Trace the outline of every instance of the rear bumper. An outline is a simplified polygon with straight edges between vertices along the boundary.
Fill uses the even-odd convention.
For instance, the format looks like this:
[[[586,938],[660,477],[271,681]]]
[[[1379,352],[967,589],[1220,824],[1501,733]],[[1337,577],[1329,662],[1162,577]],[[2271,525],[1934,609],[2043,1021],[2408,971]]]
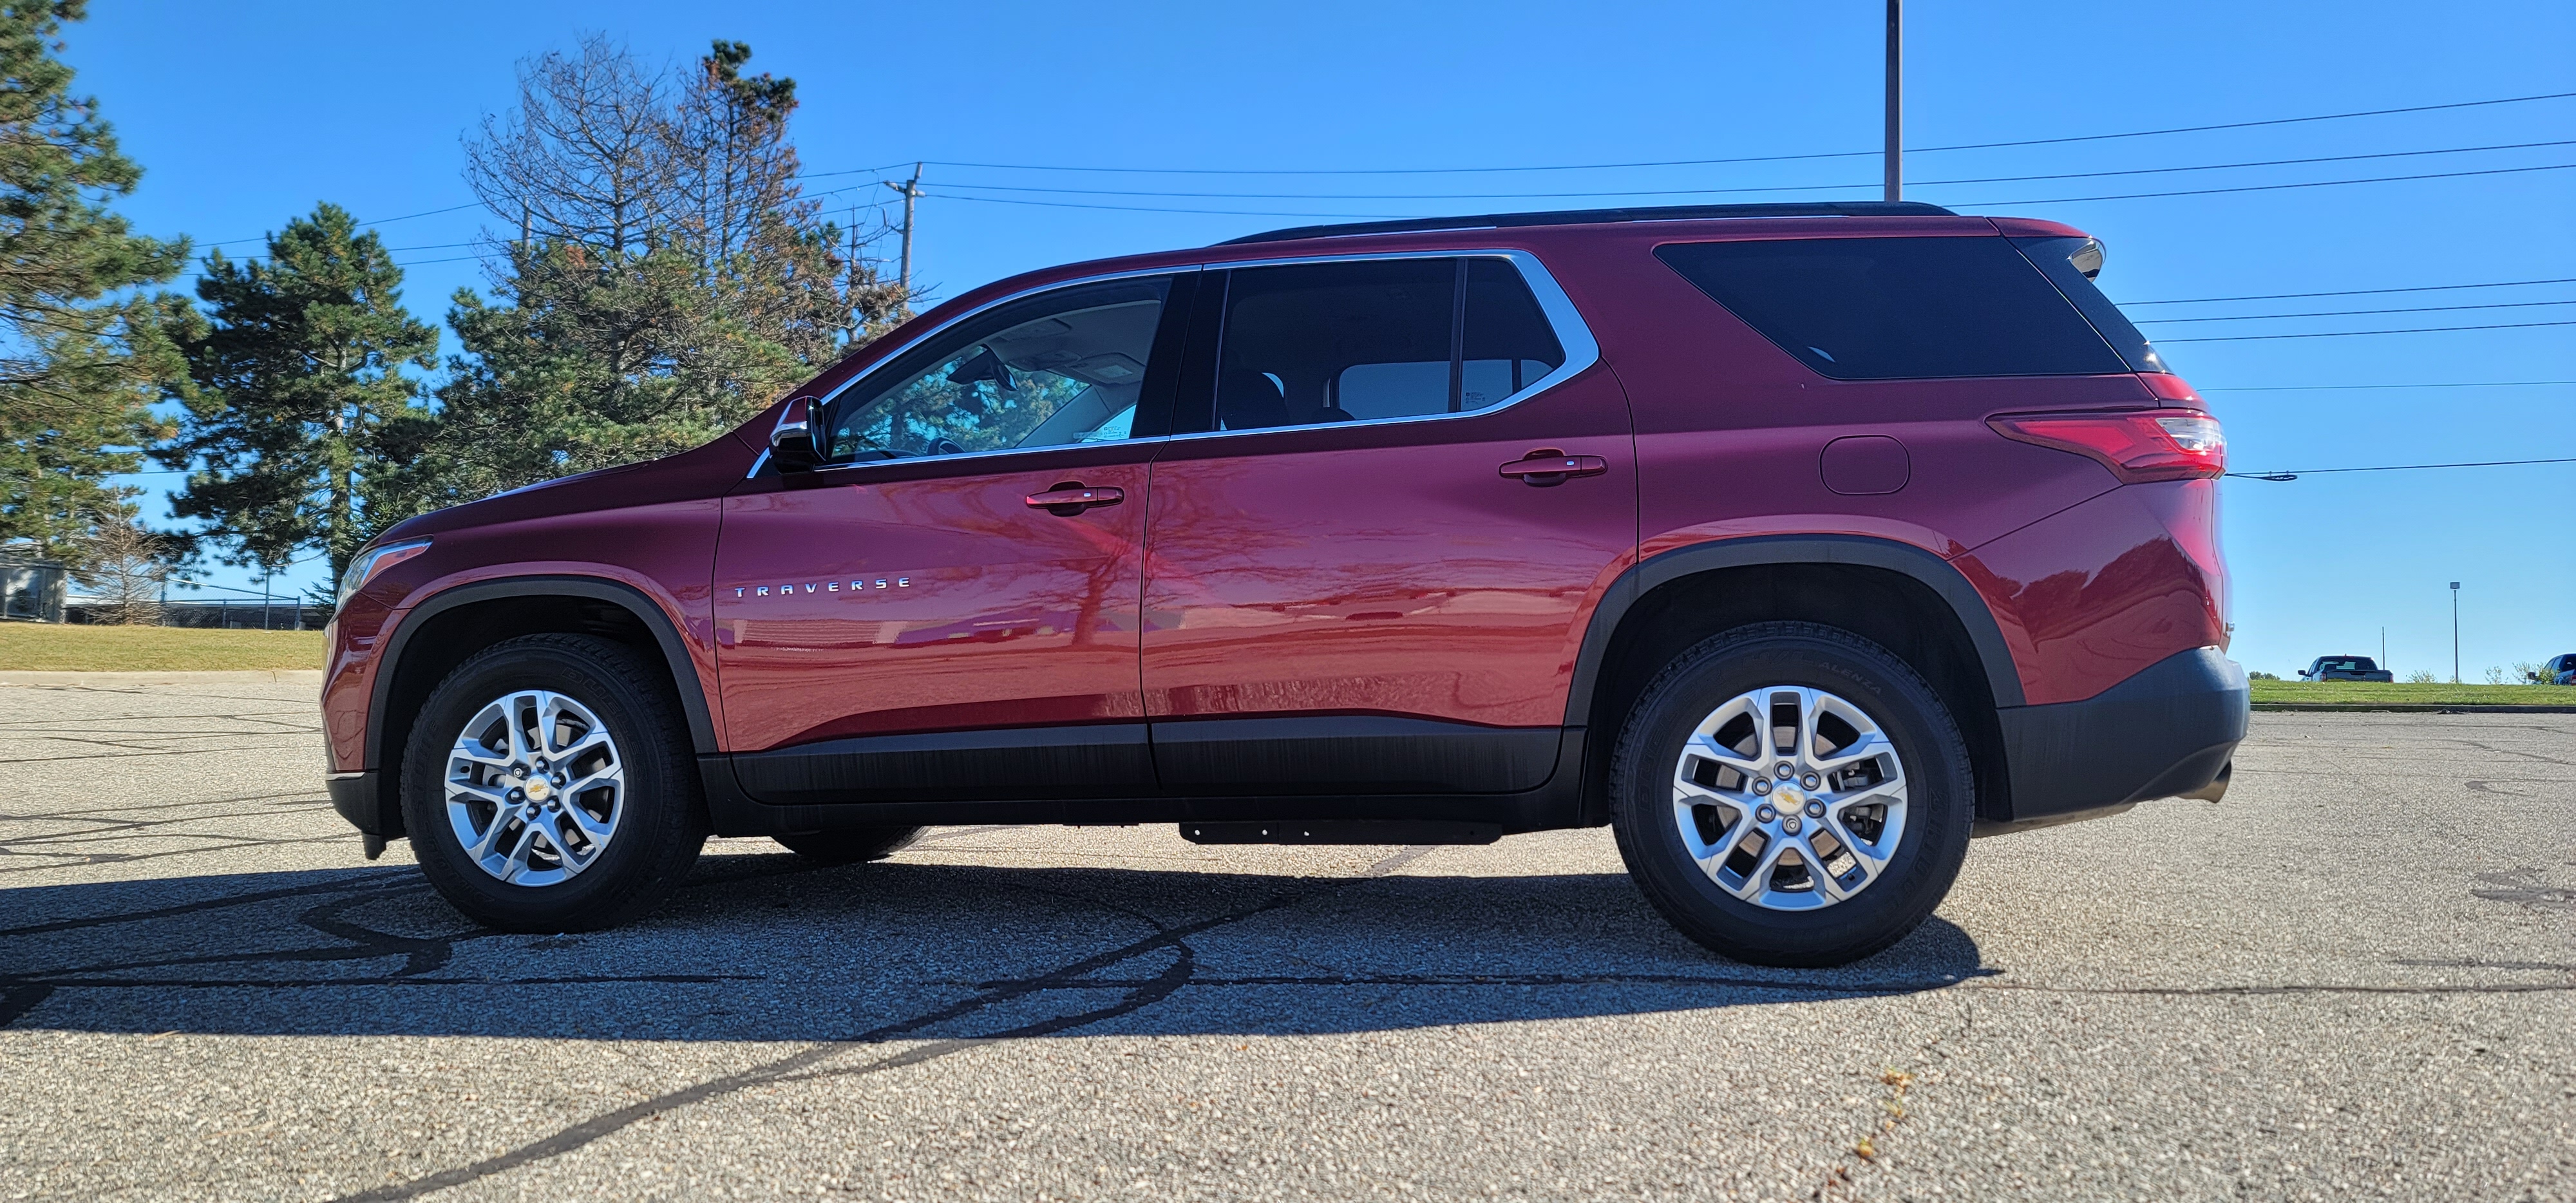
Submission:
[[[2092,698],[2074,702],[2006,708],[1999,711],[2010,783],[2009,816],[1982,816],[1976,834],[1989,835],[2118,813],[2143,800],[2190,795],[2207,797],[2224,788],[2234,748],[2246,734],[2251,696],[2244,669],[2210,646],[2170,655]]]

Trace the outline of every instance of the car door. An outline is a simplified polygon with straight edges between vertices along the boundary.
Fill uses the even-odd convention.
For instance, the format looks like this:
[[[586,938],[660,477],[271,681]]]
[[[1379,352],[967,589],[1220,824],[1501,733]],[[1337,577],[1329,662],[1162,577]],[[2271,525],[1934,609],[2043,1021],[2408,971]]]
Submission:
[[[1144,604],[1143,681],[1158,771],[1165,788],[1190,794],[1509,792],[1538,787],[1557,771],[1571,672],[1589,613],[1635,552],[1633,456],[1625,398],[1575,311],[1533,256],[1503,253],[1373,257],[1211,270],[1203,285],[1179,433],[1156,462]]]
[[[963,318],[813,407],[820,466],[782,473],[771,463],[727,499],[715,571],[715,615],[725,722],[743,790],[764,803],[1048,800],[1137,795],[1153,786],[1137,674],[1140,567],[1150,460],[1168,430],[1172,385],[1194,272],[1087,283],[1009,302]]]

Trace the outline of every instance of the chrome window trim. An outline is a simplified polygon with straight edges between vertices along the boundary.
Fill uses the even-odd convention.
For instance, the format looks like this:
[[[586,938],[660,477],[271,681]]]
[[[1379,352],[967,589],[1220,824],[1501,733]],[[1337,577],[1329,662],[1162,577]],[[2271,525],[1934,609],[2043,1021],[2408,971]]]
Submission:
[[[1495,414],[1581,374],[1599,361],[1599,346],[1581,315],[1557,281],[1534,254],[1520,249],[1471,249],[1268,257],[1203,264],[1204,270],[1230,270],[1323,263],[1434,259],[1502,258],[1512,263],[1540,306],[1566,357],[1557,368],[1491,405],[1468,411],[1188,433],[1169,436],[1172,442],[1264,434],[1295,430],[1343,429],[1476,418]]]
[[[965,322],[1001,306],[1056,291],[1121,280],[1260,267],[1389,260],[1499,258],[1512,262],[1537,302],[1566,356],[1562,365],[1497,402],[1476,410],[1339,422],[1199,432],[1087,444],[1062,444],[1039,448],[1010,448],[937,457],[914,457],[816,465],[812,472],[842,472],[884,465],[932,460],[943,463],[1062,450],[1085,446],[1136,445],[1303,430],[1338,429],[1490,416],[1581,374],[1599,362],[1599,345],[1580,313],[1555,278],[1534,254],[1518,249],[1486,248],[1389,252],[1266,256],[1092,275],[1024,289],[990,300],[910,339],[865,370],[816,400],[820,411],[917,348]],[[770,452],[764,448],[744,478],[755,478],[767,464]]]
[[[882,358],[874,365],[836,387],[816,401],[817,407],[830,405],[842,394],[876,376],[898,359],[927,342],[965,322],[1001,306],[1055,291],[1121,280],[1165,276],[1177,276],[1204,269],[1194,264],[1169,267],[1100,274],[1025,289],[994,299],[960,314],[910,339]]]

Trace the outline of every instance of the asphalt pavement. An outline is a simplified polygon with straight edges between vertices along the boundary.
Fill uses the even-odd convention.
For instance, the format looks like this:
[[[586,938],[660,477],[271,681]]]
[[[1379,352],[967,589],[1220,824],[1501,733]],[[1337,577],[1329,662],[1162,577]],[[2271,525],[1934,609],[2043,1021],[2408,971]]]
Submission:
[[[2259,714],[2224,803],[2158,802],[2113,819],[1978,842],[1939,916],[1887,954],[1831,972],[1762,969],[1721,961],[1674,935],[1629,886],[1606,830],[1513,837],[1491,847],[1217,848],[1188,845],[1170,828],[946,828],[883,864],[813,871],[762,840],[716,840],[673,904],[621,931],[547,938],[477,932],[428,891],[400,845],[372,864],[321,797],[318,719],[309,682],[211,678],[0,686],[0,1199],[827,1198],[878,1199],[2576,1199],[2576,715]]]

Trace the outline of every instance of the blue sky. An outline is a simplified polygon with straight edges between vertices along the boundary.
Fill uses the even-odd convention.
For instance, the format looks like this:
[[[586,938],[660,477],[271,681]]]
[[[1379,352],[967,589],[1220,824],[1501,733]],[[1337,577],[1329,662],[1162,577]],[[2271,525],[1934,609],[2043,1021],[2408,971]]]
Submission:
[[[1466,196],[1461,194],[1827,188],[1709,195],[1708,201],[1876,196],[1875,157],[1611,170],[1352,175],[1207,172],[1518,167],[1874,150],[1879,140],[1879,5],[1000,4],[927,6],[485,3],[433,5],[106,3],[68,33],[68,56],[147,174],[125,210],[142,230],[257,251],[257,236],[329,199],[372,221],[468,204],[458,140],[511,97],[513,61],[601,30],[654,57],[690,58],[715,36],[751,42],[754,66],[799,81],[798,145],[837,205],[885,194],[867,169],[928,159],[915,274],[945,294],[1047,263],[1211,241],[1327,213],[1406,215],[1702,199]],[[2142,319],[2517,303],[2523,307],[2145,325],[2226,422],[2235,468],[2260,470],[2576,456],[2576,386],[2356,388],[2576,380],[2576,326],[2196,343],[2177,339],[2576,320],[2570,283],[2175,306],[2138,302],[2576,278],[2576,169],[2115,201],[2075,198],[2576,163],[2576,145],[2275,166],[1911,188],[1913,199],[2069,222],[2108,242],[2104,289]],[[1920,5],[1909,15],[1907,143],[1917,148],[2145,130],[2576,91],[2576,6],[2539,0],[2460,7],[2392,4]],[[2576,465],[2229,480],[2223,510],[2241,661],[2279,674],[2319,653],[2377,652],[2383,625],[2393,666],[2450,674],[2450,580],[2462,580],[2464,673],[2576,649]],[[2576,140],[2576,99],[2242,129],[1909,156],[1908,177],[1928,181],[2184,167]],[[417,312],[439,318],[453,289],[483,282],[467,245],[485,217],[467,208],[383,224]],[[1202,174],[1007,170],[968,164],[1173,169]],[[1104,195],[1001,188],[1287,195],[1283,198]]]

